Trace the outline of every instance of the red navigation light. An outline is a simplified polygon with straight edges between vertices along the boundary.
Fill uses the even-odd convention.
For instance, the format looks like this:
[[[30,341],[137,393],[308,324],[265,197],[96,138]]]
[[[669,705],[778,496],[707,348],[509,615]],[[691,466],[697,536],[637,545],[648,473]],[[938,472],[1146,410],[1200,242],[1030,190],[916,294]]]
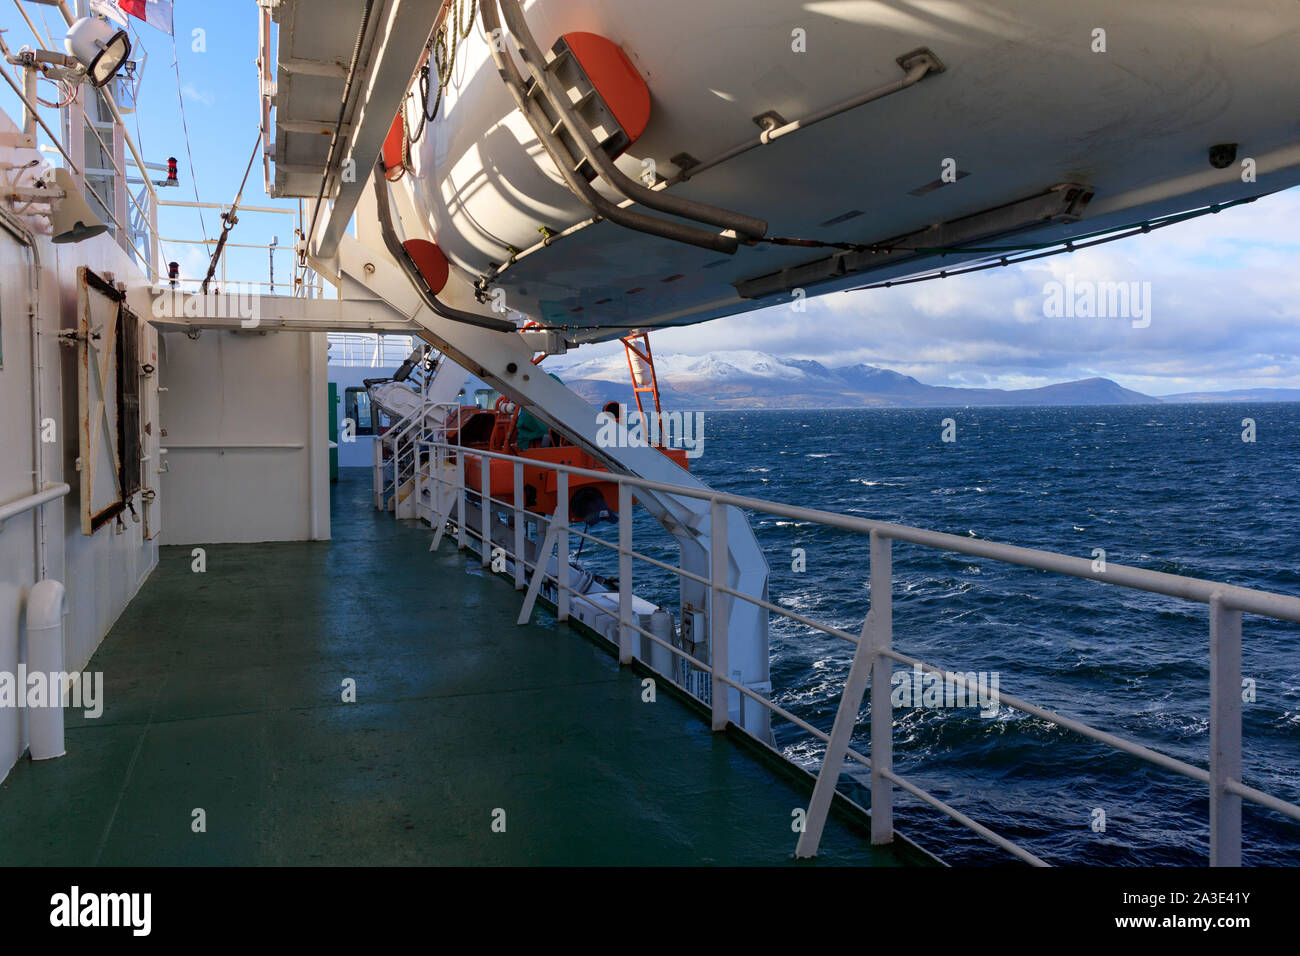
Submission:
[[[178,185],[178,160],[174,157],[168,158],[168,175],[167,184],[171,186]]]

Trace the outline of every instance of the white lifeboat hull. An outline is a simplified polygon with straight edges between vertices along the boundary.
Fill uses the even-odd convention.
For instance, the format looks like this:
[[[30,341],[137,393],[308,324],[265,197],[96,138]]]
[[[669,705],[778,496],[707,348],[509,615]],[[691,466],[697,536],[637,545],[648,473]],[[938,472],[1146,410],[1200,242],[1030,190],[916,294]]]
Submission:
[[[902,76],[897,58],[921,47],[935,52],[945,72],[748,152],[669,188],[674,194],[765,219],[770,235],[869,245],[1014,203],[1066,183],[1085,184],[1094,194],[1078,222],[1047,224],[1020,237],[1027,241],[1065,237],[1202,205],[1271,191],[1300,182],[1300,129],[1290,108],[1300,50],[1300,7],[1290,0],[1246,0],[1233,4],[1179,0],[1092,0],[1062,5],[1029,0],[899,5],[869,0],[683,2],[679,0],[537,0],[524,6],[527,20],[541,47],[574,30],[595,33],[620,45],[654,97],[649,125],[617,164],[634,178],[651,162],[662,177],[674,177],[682,153],[704,161],[756,137],[755,117],[771,111],[793,122]],[[790,290],[753,295],[754,280],[825,259],[824,250],[756,244],[728,256],[598,221],[542,246],[543,233],[558,234],[590,220],[590,211],[569,192],[497,74],[480,21],[461,44],[441,112],[412,152],[413,170],[403,179],[428,237],[435,238],[460,276],[503,291],[508,306],[583,339],[613,337],[633,329],[699,321],[789,300]],[[930,264],[913,258],[906,263],[809,282],[802,294],[814,295],[918,271]],[[1251,160],[1255,181],[1244,181],[1241,161],[1217,169],[1206,159],[1210,146],[1236,143],[1240,161]],[[955,183],[941,180],[948,160],[959,173]],[[611,201],[621,197],[598,179],[594,184]]]

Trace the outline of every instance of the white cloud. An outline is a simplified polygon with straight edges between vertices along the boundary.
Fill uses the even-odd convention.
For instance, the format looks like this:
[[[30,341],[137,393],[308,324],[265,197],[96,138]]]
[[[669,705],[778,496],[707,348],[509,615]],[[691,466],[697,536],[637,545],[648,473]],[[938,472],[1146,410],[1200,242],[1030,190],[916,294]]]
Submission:
[[[890,289],[831,294],[808,300],[805,314],[781,306],[690,327],[658,331],[651,337],[657,355],[705,353],[742,347],[837,366],[863,362],[888,367],[933,384],[1018,386],[1102,375],[1151,394],[1246,387],[1300,387],[1300,188],[1134,238],[1026,264]],[[1125,318],[1049,318],[1044,315],[1044,283],[1071,275],[1077,280],[1151,283],[1151,324],[1137,329]],[[581,348],[566,364],[621,351],[621,344]]]
[[[185,99],[204,105],[211,105],[215,103],[215,97],[211,94],[201,91],[189,84],[182,85],[182,94]]]

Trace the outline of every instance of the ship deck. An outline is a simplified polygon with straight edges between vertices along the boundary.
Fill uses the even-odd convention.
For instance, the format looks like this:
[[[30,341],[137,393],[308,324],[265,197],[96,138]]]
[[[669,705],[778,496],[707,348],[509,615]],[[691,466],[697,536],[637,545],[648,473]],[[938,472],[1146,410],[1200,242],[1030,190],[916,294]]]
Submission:
[[[332,542],[209,546],[206,573],[192,572],[190,547],[165,547],[158,568],[113,628],[86,669],[104,672],[106,710],[98,720],[67,710],[67,756],[46,762],[22,760],[0,787],[0,863],[62,865],[414,864],[779,865],[793,863],[792,809],[806,806],[811,785],[730,733],[714,735],[694,707],[662,689],[655,704],[641,702],[641,674],[619,666],[609,651],[538,610],[529,626],[515,626],[520,600],[509,583],[484,572],[449,540],[430,554],[428,528],[376,512],[370,505],[368,472],[345,470],[334,489]],[[829,820],[817,865],[896,865],[928,862],[906,844],[873,849],[858,815],[839,809]],[[341,700],[346,679],[356,680],[356,703]],[[493,812],[505,810],[505,832],[493,832]],[[202,809],[207,831],[194,833],[195,811]]]

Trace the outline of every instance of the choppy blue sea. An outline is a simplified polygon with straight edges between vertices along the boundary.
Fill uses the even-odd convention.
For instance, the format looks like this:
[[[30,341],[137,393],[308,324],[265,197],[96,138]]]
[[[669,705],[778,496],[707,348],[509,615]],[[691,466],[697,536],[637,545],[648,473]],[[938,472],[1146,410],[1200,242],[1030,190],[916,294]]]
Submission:
[[[1300,595],[1300,404],[720,412],[705,414],[705,453],[691,469],[716,489],[1086,557],[1102,547],[1106,561]],[[1205,767],[1209,740],[1208,611],[1203,605],[896,543],[894,601],[895,648],[949,670],[998,673],[1001,691]],[[1056,864],[1204,864],[1208,858],[1207,787],[1005,707],[991,720],[970,709],[898,709],[895,730],[895,769],[975,819]],[[1300,626],[1246,616],[1243,674],[1255,682],[1256,702],[1244,704],[1245,781],[1284,799],[1300,803]],[[809,524],[750,515],[771,567],[773,601],[856,634],[867,611],[868,539]],[[779,704],[825,731],[830,729],[851,657],[852,646],[783,619],[772,622],[772,695]],[[951,863],[1002,863],[1010,856],[904,794],[898,795],[896,826]],[[1244,855],[1248,864],[1300,864],[1300,824],[1247,804]],[[778,746],[793,759],[815,768],[822,745],[780,719],[773,721]],[[641,565],[635,586],[643,596],[675,606],[676,583]],[[638,547],[656,553],[664,536],[644,515],[637,522]],[[869,753],[867,711],[864,707],[854,745]],[[956,420],[956,442],[940,441],[944,418]],[[795,548],[806,551],[806,572],[791,570]],[[1243,418],[1255,420],[1256,441],[1243,442]]]

